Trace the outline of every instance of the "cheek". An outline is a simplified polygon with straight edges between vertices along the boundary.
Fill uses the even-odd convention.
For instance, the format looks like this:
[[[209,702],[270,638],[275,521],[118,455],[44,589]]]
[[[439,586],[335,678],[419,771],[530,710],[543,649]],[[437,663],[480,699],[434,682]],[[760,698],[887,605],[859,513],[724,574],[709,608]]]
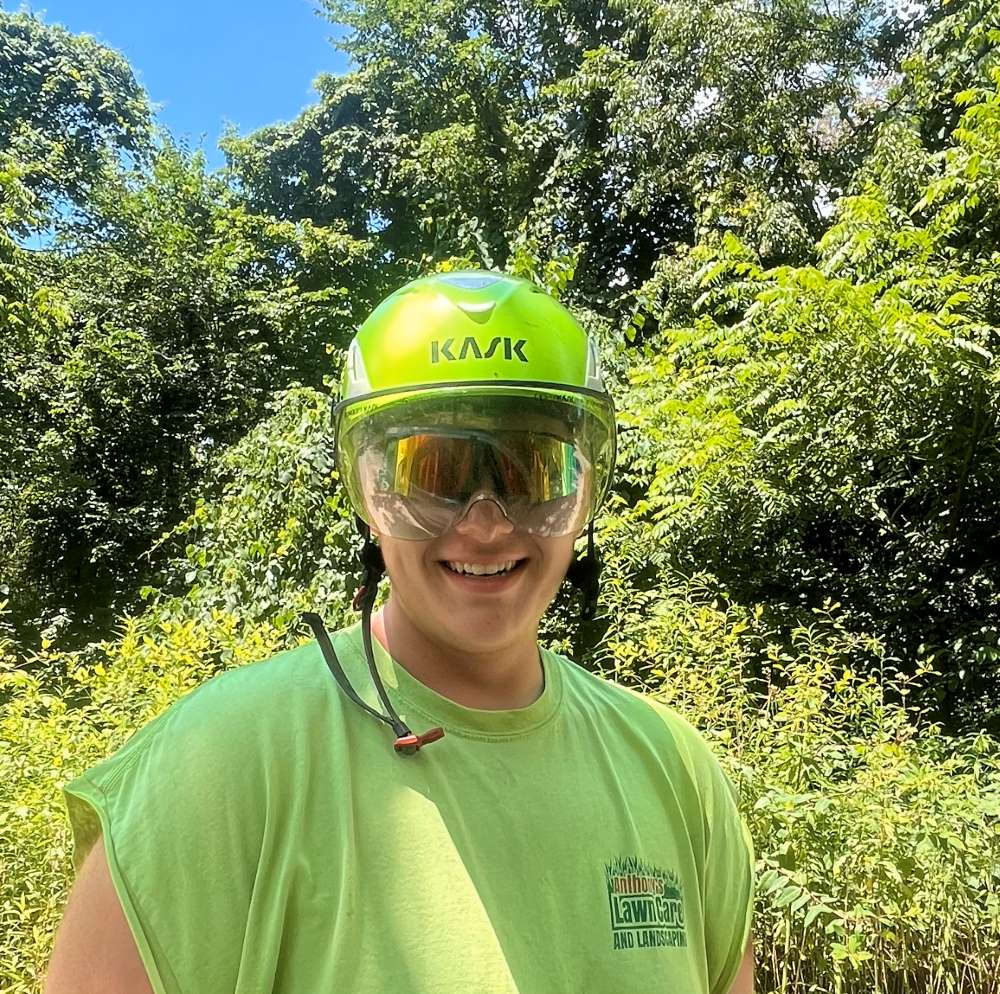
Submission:
[[[546,561],[545,573],[546,577],[551,577],[552,583],[555,587],[559,586],[564,578],[573,559],[574,549],[572,541],[561,540],[558,545],[546,550]]]
[[[386,575],[390,583],[407,591],[410,599],[426,596],[428,573],[435,569],[435,564],[410,550],[400,550],[385,545],[382,550],[386,568]]]

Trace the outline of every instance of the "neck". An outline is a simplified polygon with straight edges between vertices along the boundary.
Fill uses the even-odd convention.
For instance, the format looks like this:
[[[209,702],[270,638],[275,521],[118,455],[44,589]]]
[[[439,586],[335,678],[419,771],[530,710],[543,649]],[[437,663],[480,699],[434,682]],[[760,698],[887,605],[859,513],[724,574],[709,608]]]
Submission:
[[[536,636],[494,651],[476,651],[461,647],[455,647],[435,641],[413,624],[390,596],[386,605],[371,617],[371,633],[392,658],[416,679],[435,692],[462,706],[488,710],[525,708],[539,697],[544,687],[544,678]]]

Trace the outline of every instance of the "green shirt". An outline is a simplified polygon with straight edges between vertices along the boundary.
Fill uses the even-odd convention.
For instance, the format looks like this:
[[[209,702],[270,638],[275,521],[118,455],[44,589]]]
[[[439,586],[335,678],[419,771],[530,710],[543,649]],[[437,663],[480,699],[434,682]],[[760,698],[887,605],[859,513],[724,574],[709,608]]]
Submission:
[[[328,991],[511,994],[670,992],[674,994],[725,994],[732,982],[749,935],[753,884],[751,845],[727,779],[697,731],[665,707],[590,674],[563,657],[542,649],[545,690],[528,708],[503,711],[467,709],[432,692],[390,659],[375,640],[376,659],[397,709],[418,733],[440,723],[447,735],[411,758],[395,755],[390,731],[347,699],[335,683],[315,642],[212,678],[138,731],[119,751],[64,787],[79,866],[100,830],[119,897],[156,994],[317,994]],[[374,702],[357,623],[333,636],[337,654],[362,697]]]

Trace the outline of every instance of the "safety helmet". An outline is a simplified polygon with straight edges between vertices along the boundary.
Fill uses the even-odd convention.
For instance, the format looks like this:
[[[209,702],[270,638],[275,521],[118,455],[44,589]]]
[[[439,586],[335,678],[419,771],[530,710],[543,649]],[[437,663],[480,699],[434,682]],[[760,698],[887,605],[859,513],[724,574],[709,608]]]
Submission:
[[[459,272],[434,275],[413,281],[386,298],[365,321],[348,348],[339,401],[334,409],[336,464],[356,514],[377,531],[401,539],[428,539],[444,533],[477,499],[494,499],[513,522],[544,538],[580,530],[593,519],[612,482],[616,443],[614,405],[603,383],[597,345],[562,304],[529,282],[495,272]]]
[[[412,281],[383,300],[362,325],[348,347],[339,397],[333,408],[335,462],[364,542],[362,583],[354,602],[363,612],[362,630],[370,674],[386,714],[366,705],[349,684],[318,615],[305,614],[337,683],[354,702],[395,730],[395,750],[408,755],[444,733],[439,729],[415,736],[394,711],[378,673],[371,646],[370,616],[384,564],[370,529],[402,539],[425,540],[442,535],[480,500],[493,500],[514,524],[542,538],[579,532],[589,524],[587,555],[573,561],[567,577],[584,591],[583,616],[592,616],[596,603],[600,563],[593,546],[593,520],[612,483],[616,452],[615,408],[603,381],[597,345],[565,307],[532,283],[497,272],[465,271],[436,274]]]

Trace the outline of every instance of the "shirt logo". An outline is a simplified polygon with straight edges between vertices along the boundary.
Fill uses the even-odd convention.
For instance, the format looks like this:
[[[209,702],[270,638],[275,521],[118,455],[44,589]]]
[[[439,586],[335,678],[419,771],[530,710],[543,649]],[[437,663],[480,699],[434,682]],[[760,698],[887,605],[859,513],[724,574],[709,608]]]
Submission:
[[[614,950],[653,947],[683,947],[687,945],[682,887],[679,876],[671,870],[665,870],[634,857],[620,857],[605,866]]]

